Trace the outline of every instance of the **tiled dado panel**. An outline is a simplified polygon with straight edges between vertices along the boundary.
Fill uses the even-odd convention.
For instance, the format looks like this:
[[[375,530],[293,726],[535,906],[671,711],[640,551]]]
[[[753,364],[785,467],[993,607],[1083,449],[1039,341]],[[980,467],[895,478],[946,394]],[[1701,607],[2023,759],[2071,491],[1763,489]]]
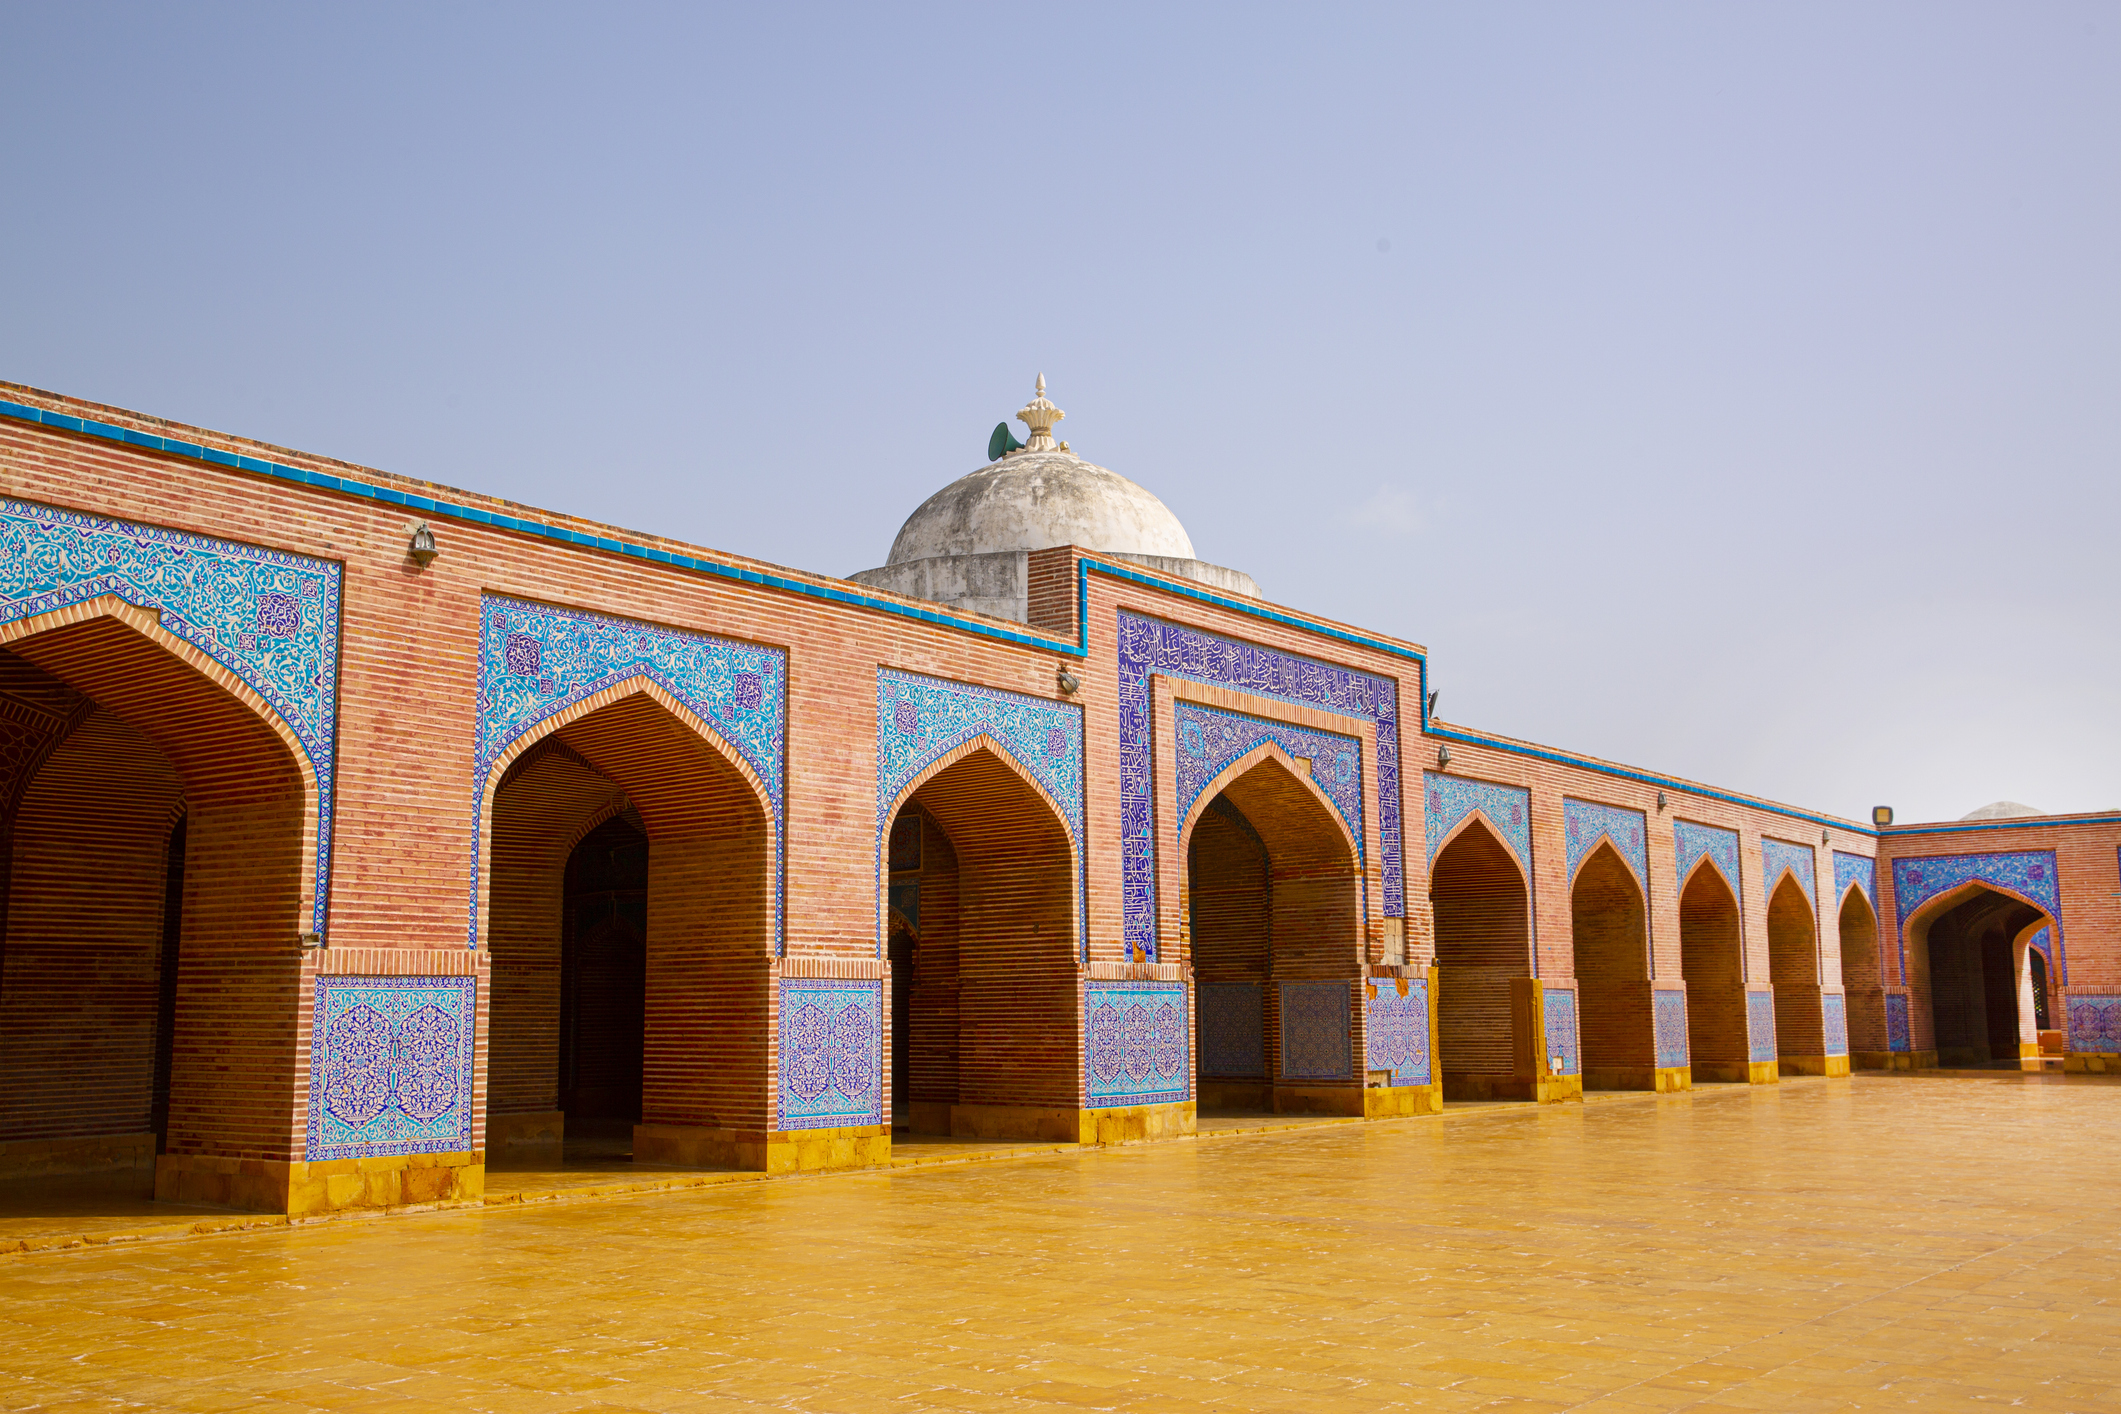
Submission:
[[[1072,704],[890,669],[879,669],[877,684],[877,785],[875,839],[877,877],[882,878],[889,820],[908,783],[945,754],[985,734],[1046,791],[1062,814],[1075,847],[1081,956],[1087,960],[1089,928],[1084,866],[1086,856],[1082,709]],[[880,905],[877,920],[877,956],[883,956],[885,919]]]
[[[1229,765],[1266,742],[1272,742],[1292,757],[1312,762],[1311,779],[1329,799],[1357,842],[1358,862],[1363,850],[1363,774],[1359,739],[1179,700],[1173,703],[1176,742],[1177,819],[1185,820],[1208,784]]]
[[[1688,1066],[1690,1058],[1685,992],[1678,990],[1656,990],[1653,996],[1655,1038],[1658,1068],[1672,1069]]]
[[[1901,978],[1906,978],[1905,925],[1913,913],[1929,900],[1969,882],[1979,882],[2025,899],[2046,912],[2055,930],[2054,960],[2061,982],[2068,983],[2068,965],[2063,939],[2055,851],[2048,850],[1980,854],[1921,856],[1894,859],[1892,865]]]
[[[1749,1047],[1749,1060],[1754,1063],[1769,1063],[1778,1059],[1777,1038],[1773,994],[1765,991],[1748,991],[1746,995]]]
[[[1841,993],[1824,993],[1822,1002],[1826,1055],[1831,1057],[1846,1056],[1850,1053],[1848,1039],[1846,997]]]
[[[1348,982],[1338,981],[1284,981],[1279,984],[1281,1035],[1281,1078],[1287,1080],[1345,1080],[1351,1078],[1352,1045]]]
[[[880,979],[782,978],[779,983],[780,1042],[777,1128],[782,1130],[875,1126],[881,1124],[882,1024]]]
[[[1426,978],[1375,979],[1365,987],[1365,1042],[1369,1072],[1389,1071],[1391,1086],[1424,1085],[1432,1083],[1428,982]]]
[[[1185,982],[1086,981],[1084,987],[1086,1093],[1090,1109],[1181,1102],[1192,1098]]]
[[[1911,1033],[1908,997],[1901,993],[1888,993],[1885,1002],[1889,1052],[1905,1053],[1911,1051]]]
[[[2068,1048],[2081,1053],[2121,1054],[2121,995],[2071,997],[2068,1002]]]
[[[1204,1077],[1265,1079],[1266,1073],[1263,983],[1202,983],[1199,988],[1200,1068]]]
[[[310,1161],[472,1150],[474,1044],[476,1025],[476,978],[468,976],[386,976],[322,975],[316,976],[305,1158]]]
[[[1876,861],[1871,857],[1834,851],[1833,862],[1835,876],[1834,901],[1837,907],[1852,886],[1860,888],[1875,912],[1877,904]]]
[[[1139,948],[1149,960],[1157,959],[1156,904],[1158,886],[1155,829],[1151,676],[1160,674],[1324,709],[1370,722],[1375,726],[1383,917],[1404,917],[1397,685],[1392,680],[1120,610],[1118,614],[1117,653],[1123,940],[1130,954]]]
[[[106,595],[161,613],[161,627],[222,665],[258,693],[297,738],[317,781],[318,809],[312,930],[322,932],[326,921],[332,834],[342,571],[337,563],[153,527],[74,514],[31,503],[0,499],[0,623],[16,622]]]
[[[1639,883],[1647,888],[1648,879],[1644,815],[1639,812],[1566,797],[1564,805],[1567,875],[1572,884],[1580,866],[1602,840],[1610,840],[1621,857],[1633,870]]]
[[[687,707],[750,767],[767,794],[775,841],[773,936],[777,952],[784,950],[786,656],[783,650],[486,594],[482,599],[477,744],[472,783],[473,819],[468,938],[477,947],[480,835],[484,796],[495,761],[525,733],[571,705],[634,678],[648,679]]]
[[[1740,897],[1740,840],[1736,831],[1675,819],[1673,823],[1677,885],[1683,890],[1697,864],[1705,857],[1716,866],[1733,892],[1734,897]]]
[[[1433,863],[1438,850],[1467,816],[1478,812],[1516,857],[1529,879],[1531,871],[1531,852],[1529,790],[1430,772],[1424,774],[1424,826],[1427,858]]]
[[[1761,843],[1763,862],[1762,875],[1764,896],[1771,897],[1786,872],[1795,878],[1806,897],[1816,905],[1814,853],[1811,847],[1763,837]]]
[[[1580,1044],[1577,1011],[1577,999],[1575,991],[1548,989],[1543,992],[1542,1011],[1547,1055],[1556,1074],[1581,1075]]]

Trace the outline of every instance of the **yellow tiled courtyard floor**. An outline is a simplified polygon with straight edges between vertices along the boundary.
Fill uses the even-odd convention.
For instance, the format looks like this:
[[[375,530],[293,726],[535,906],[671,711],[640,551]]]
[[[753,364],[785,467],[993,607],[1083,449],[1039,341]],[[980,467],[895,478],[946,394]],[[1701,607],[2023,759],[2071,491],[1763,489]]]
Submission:
[[[1074,1409],[2121,1410],[2121,1085],[2077,1078],[1861,1077],[1554,1107],[1495,1107],[1432,1118],[624,1197],[405,1215],[0,1259],[0,1408],[347,1410]]]

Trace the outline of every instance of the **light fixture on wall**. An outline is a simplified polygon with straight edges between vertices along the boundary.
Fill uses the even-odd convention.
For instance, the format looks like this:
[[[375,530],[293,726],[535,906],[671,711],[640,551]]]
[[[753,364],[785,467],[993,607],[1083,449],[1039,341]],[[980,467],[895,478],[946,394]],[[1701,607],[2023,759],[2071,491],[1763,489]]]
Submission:
[[[1830,843],[1831,837],[1830,830],[1823,828],[1821,838],[1822,845]]]
[[[1659,812],[1665,811],[1667,804],[1667,797],[1665,792],[1661,790],[1657,793],[1656,800],[1656,807]]]
[[[435,536],[425,522],[418,524],[413,531],[408,553],[410,558],[421,568],[427,567],[439,554]]]
[[[1064,666],[1057,669],[1057,681],[1060,691],[1067,695],[1073,695],[1079,691],[1081,684],[1079,679]]]
[[[1437,764],[1439,770],[1448,769],[1451,759],[1449,747],[1445,744],[1440,746],[1438,751]]]
[[[321,949],[323,945],[323,939],[321,934],[316,932],[302,932],[297,935],[298,945],[305,950],[312,950]]]
[[[1894,815],[1893,809],[1889,806],[1875,806],[1871,812],[1874,827],[1881,828],[1889,827],[1893,823]]]

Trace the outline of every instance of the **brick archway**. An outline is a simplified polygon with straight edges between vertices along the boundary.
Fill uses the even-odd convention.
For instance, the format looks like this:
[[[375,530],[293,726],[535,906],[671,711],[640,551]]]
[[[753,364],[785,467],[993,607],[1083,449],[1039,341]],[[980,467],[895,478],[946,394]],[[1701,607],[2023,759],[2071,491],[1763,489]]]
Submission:
[[[1933,1053],[1941,1066],[1982,1066],[2019,1061],[2030,998],[2021,995],[2024,954],[2031,938],[2055,923],[2052,914],[2022,891],[1974,877],[1930,897],[1909,914],[1901,932],[1907,948],[1912,1050]]]
[[[1737,887],[1712,857],[1702,856],[1682,883],[1679,900],[1682,979],[1686,988],[1689,1057],[1694,1081],[1744,1082],[1752,1078],[1746,1002],[1746,975]]]
[[[1585,1089],[1654,1089],[1656,1082],[1657,1060],[1652,992],[1648,969],[1647,913],[1641,882],[1609,838],[1601,838],[1579,864],[1571,889],[1572,952],[1579,996],[1581,1061]]]
[[[1430,892],[1436,940],[1438,1030],[1446,1099],[1533,1099],[1536,1077],[1521,1073],[1520,1054],[1530,1054],[1530,1038],[1517,1035],[1512,989],[1527,989],[1531,971],[1530,889],[1523,868],[1486,813],[1475,810],[1445,837],[1430,866]]]

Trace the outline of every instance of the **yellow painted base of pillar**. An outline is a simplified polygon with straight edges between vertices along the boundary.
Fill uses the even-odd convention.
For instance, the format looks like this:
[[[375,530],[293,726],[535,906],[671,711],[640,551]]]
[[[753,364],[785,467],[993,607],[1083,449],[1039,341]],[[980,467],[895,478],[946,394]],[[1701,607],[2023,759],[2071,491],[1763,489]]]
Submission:
[[[1782,1081],[1782,1068],[1773,1061],[1746,1061],[1745,1066],[1745,1082],[1749,1085],[1780,1085]]]
[[[125,1135],[12,1140],[0,1142],[0,1194],[10,1197],[72,1196],[89,1187],[99,1194],[148,1198],[154,1193],[157,1136],[150,1132]]]
[[[1845,1075],[1849,1073],[1848,1056],[1782,1056],[1778,1063],[1781,1074],[1789,1076],[1824,1076]]]
[[[208,1155],[164,1155],[156,1160],[155,1197],[164,1201],[302,1216],[332,1211],[384,1208],[450,1202],[476,1202],[484,1196],[484,1151],[301,1162],[242,1159]]]
[[[1535,1083],[1534,1098],[1537,1103],[1558,1103],[1583,1100],[1584,1084],[1581,1076],[1552,1074],[1539,1078]]]
[[[1427,1085],[1379,1086],[1367,1087],[1363,1092],[1365,1119],[1399,1118],[1443,1113],[1443,1086],[1435,1084]]]
[[[543,1112],[488,1113],[486,1129],[486,1144],[489,1160],[495,1167],[556,1168],[564,1161],[565,1112],[556,1110]]]
[[[1917,1068],[1912,1053],[1889,1052],[1855,1052],[1851,1058],[1856,1070],[1907,1071]]]
[[[1117,1145],[1150,1142],[1194,1135],[1197,1131],[1197,1107],[1195,1102],[1167,1103],[1080,1110],[1078,1142],[1088,1145]]]
[[[2071,1052],[2064,1056],[2064,1068],[2067,1073],[2112,1074],[2121,1074],[2121,1055]]]
[[[765,1148],[764,1171],[771,1174],[814,1172],[872,1167],[888,1162],[891,1156],[891,1135],[884,1126],[860,1126],[769,1132]]]
[[[1657,1093],[1673,1093],[1690,1090],[1692,1086],[1691,1067],[1686,1067],[1658,1068],[1655,1073],[1654,1088]]]

